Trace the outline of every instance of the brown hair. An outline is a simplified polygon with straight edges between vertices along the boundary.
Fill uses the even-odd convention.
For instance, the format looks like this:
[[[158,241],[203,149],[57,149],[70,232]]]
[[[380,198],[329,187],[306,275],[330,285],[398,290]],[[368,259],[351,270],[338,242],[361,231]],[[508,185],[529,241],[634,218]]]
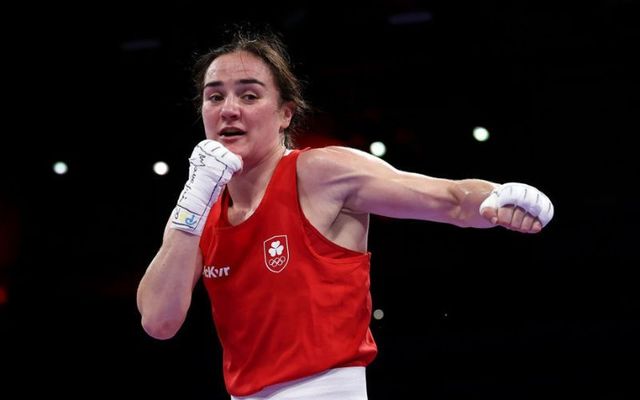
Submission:
[[[310,111],[310,107],[303,97],[302,90],[302,83],[293,72],[290,59],[285,46],[279,35],[271,31],[257,32],[251,32],[241,29],[234,31],[231,41],[199,57],[193,68],[193,78],[196,90],[194,101],[199,111],[202,106],[205,74],[211,63],[219,56],[239,51],[246,51],[260,58],[270,69],[279,92],[281,105],[285,102],[292,102],[294,106],[293,115],[289,127],[284,130],[284,145],[289,148],[293,147],[292,135],[300,128],[306,114]]]

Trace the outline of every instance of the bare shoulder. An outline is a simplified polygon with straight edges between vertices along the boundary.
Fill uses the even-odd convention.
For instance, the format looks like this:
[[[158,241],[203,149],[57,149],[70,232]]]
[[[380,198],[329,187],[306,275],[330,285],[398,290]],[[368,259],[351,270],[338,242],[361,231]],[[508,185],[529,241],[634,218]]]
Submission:
[[[366,153],[351,148],[336,146],[327,146],[329,147],[311,149],[300,154],[297,163],[297,171],[299,190],[303,197],[308,196],[317,200],[324,199],[341,203],[352,189],[352,178],[363,168],[358,166],[357,160],[362,158]]]
[[[357,149],[340,146],[328,146],[328,147],[312,149],[302,153],[299,157],[298,162],[298,172],[299,176],[315,180],[319,179],[321,180],[334,178],[343,174],[355,171],[360,170],[369,162],[375,162],[376,157]]]
[[[314,148],[304,152],[299,157],[299,162],[301,165],[308,164],[311,166],[318,166],[324,164],[330,165],[331,164],[340,163],[343,159],[347,159],[355,154],[363,153],[361,151],[351,148],[340,146],[326,146],[328,147]]]

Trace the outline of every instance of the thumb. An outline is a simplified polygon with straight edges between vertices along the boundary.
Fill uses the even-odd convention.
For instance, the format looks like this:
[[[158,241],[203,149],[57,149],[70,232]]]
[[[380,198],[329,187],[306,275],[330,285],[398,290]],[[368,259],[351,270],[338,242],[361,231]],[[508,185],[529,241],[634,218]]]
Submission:
[[[495,225],[498,220],[498,197],[496,191],[497,190],[493,190],[485,200],[480,204],[479,211],[481,215]]]
[[[490,207],[484,207],[484,208],[480,210],[482,216],[493,224],[495,225],[497,223],[498,219],[497,213],[497,209]]]

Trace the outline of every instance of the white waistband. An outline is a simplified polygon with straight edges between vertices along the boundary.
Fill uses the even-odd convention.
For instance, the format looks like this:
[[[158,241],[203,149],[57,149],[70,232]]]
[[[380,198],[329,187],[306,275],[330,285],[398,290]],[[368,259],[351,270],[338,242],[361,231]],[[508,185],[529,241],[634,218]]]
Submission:
[[[257,393],[247,396],[231,396],[231,400],[334,400],[338,399],[343,400],[367,400],[365,367],[346,367],[332,369],[303,378],[269,386]]]

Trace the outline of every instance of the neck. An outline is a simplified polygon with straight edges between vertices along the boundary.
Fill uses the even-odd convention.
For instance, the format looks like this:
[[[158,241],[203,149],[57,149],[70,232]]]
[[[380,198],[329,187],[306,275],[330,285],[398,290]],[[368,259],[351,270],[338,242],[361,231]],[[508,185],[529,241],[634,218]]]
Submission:
[[[278,163],[285,153],[285,147],[281,145],[275,147],[262,158],[243,169],[241,173],[233,177],[227,186],[230,196],[233,201],[233,207],[243,209],[250,210],[257,207],[265,191],[269,181]]]

